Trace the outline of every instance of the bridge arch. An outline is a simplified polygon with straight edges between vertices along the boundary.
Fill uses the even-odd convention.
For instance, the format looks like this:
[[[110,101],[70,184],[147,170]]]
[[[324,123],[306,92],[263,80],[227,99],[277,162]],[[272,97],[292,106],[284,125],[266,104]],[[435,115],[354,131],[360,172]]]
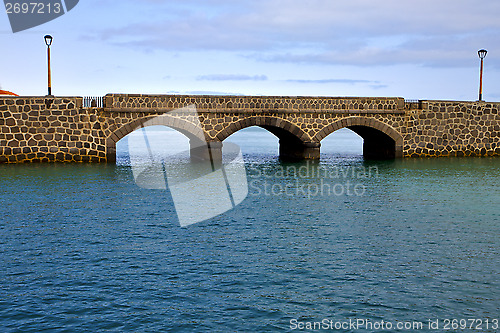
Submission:
[[[403,136],[392,127],[383,122],[373,118],[361,117],[348,117],[337,121],[325,127],[314,136],[313,141],[319,142],[335,131],[342,128],[347,128],[355,132],[363,138],[363,153],[364,157],[372,159],[379,159],[398,158],[402,157],[403,147]]]
[[[319,158],[319,144],[312,141],[309,135],[296,125],[286,120],[274,117],[258,116],[246,118],[230,124],[216,136],[217,140],[222,142],[231,135],[242,129],[253,126],[258,126],[265,129],[275,135],[279,140],[280,158],[287,160],[306,159],[314,159]]]
[[[305,142],[310,140],[309,136],[299,127],[292,123],[286,120],[278,118],[273,117],[257,116],[249,117],[230,124],[222,131],[217,135],[217,139],[221,141],[225,140],[226,138],[240,130],[246,128],[246,127],[257,126],[267,129],[272,133],[276,135],[278,138],[285,133],[291,134],[299,140]],[[276,133],[273,132],[273,129],[276,129]]]
[[[196,149],[198,147],[205,147],[205,134],[201,127],[198,125],[186,120],[166,115],[158,116],[158,114],[137,119],[132,121],[112,130],[112,133],[106,138],[106,144],[107,158],[108,162],[112,162],[116,161],[116,145],[119,140],[138,129],[153,126],[163,125],[178,131],[188,137],[192,149]]]

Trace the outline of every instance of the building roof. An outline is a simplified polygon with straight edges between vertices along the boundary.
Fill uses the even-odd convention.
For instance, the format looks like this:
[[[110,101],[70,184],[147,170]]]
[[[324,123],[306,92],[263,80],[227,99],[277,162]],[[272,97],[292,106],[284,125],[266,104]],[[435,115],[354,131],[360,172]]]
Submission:
[[[4,90],[0,90],[0,95],[4,95],[15,96],[20,96],[16,94],[9,91]]]

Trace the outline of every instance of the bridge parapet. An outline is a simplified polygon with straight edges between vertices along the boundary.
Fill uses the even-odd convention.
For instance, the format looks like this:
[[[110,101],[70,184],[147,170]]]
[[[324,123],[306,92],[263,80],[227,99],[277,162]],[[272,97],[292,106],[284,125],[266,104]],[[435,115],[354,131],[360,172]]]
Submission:
[[[82,107],[83,103],[83,97],[63,97],[33,96],[0,96],[0,111],[23,112],[38,111],[48,109],[57,110],[78,109]]]
[[[500,103],[469,101],[438,101],[430,100],[406,101],[402,98],[366,97],[300,97],[151,95],[107,94],[100,105],[101,98],[63,97],[42,96],[0,97],[0,163],[41,162],[102,162],[115,160],[116,142],[141,126],[161,125],[173,128],[195,141],[201,137],[218,149],[227,138],[241,129],[252,126],[261,126],[279,138],[281,156],[299,158],[319,158],[321,141],[331,133],[342,128],[349,128],[364,138],[364,153],[366,157],[479,156],[500,156]],[[199,117],[173,112],[167,115],[163,113],[195,104]]]
[[[200,112],[222,112],[241,113],[270,112],[279,113],[284,112],[288,113],[293,112],[356,112],[397,113],[404,112],[404,99],[397,97],[303,97],[283,96],[216,96],[160,95],[124,94],[107,94],[104,105],[106,111],[136,112],[153,111],[167,111],[188,106],[194,104]]]

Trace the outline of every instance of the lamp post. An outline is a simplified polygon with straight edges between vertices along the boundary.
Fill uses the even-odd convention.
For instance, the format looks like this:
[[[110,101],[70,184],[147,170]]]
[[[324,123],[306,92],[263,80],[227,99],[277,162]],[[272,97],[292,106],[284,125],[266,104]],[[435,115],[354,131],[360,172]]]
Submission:
[[[44,38],[45,42],[47,46],[47,50],[48,68],[48,95],[50,96],[52,95],[51,82],[51,68],[50,51],[50,47],[52,43],[53,38],[49,35],[45,35]]]
[[[479,97],[479,101],[482,101],[482,88],[483,70],[483,60],[486,56],[487,54],[487,50],[483,49],[482,49],[478,51],[478,55],[480,59],[480,78]]]

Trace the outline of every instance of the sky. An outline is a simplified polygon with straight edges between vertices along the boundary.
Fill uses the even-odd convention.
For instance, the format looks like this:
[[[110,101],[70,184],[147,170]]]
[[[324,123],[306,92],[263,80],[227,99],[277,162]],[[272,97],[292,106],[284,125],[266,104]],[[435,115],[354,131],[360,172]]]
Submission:
[[[324,96],[401,97],[408,99],[477,100],[479,81],[479,49],[488,49],[488,54],[484,62],[483,99],[500,102],[500,0],[306,0],[118,0],[81,0],[74,9],[55,20],[22,32],[12,33],[6,11],[0,11],[0,88],[22,95],[45,95],[47,90],[47,60],[43,35],[51,34],[54,39],[51,47],[53,95],[62,96],[101,96],[107,93]]]

